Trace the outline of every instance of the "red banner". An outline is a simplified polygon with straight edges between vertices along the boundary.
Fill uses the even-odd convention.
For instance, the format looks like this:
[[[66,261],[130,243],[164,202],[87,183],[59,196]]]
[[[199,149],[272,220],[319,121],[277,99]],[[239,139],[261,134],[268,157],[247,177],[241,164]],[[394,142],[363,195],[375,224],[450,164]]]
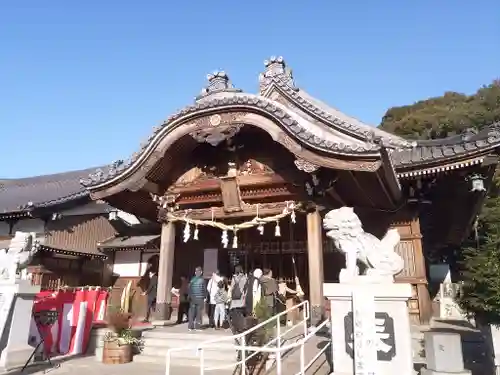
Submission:
[[[52,355],[57,354],[81,354],[85,352],[89,341],[93,324],[104,319],[109,293],[108,291],[100,288],[84,288],[76,290],[43,291],[37,294],[34,304],[33,311],[38,312],[45,310],[53,310],[58,311],[58,320],[51,326],[38,328],[33,318],[30,329],[30,337],[35,338],[37,343],[40,341],[40,335],[43,335],[45,342],[45,348],[46,352]]]

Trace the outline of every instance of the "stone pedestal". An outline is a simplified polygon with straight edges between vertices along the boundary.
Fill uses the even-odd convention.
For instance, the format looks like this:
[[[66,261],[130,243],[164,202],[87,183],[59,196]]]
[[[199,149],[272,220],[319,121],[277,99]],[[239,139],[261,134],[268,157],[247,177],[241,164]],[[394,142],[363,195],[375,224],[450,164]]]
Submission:
[[[32,286],[29,280],[17,280],[14,282],[9,282],[0,283],[0,321],[5,322],[0,340],[0,371],[16,368],[23,366],[31,354],[34,348],[28,344],[30,326],[32,314],[33,303],[36,295],[40,290],[40,286]]]
[[[355,375],[354,366],[353,293],[357,290],[374,297],[374,301],[371,305],[375,311],[376,330],[375,337],[377,352],[376,369],[367,368],[378,375],[390,375],[413,374],[413,363],[409,314],[407,306],[407,302],[411,295],[411,285],[396,283],[370,283],[366,277],[361,276],[354,279],[349,283],[325,283],[323,287],[324,296],[329,300],[331,309],[331,329],[332,335],[334,375]]]
[[[431,332],[433,331],[424,333],[426,360],[427,367],[421,370],[421,375],[441,375],[450,374],[461,375],[471,375],[470,371],[464,369],[464,365],[462,351],[461,337],[459,333],[437,332]]]

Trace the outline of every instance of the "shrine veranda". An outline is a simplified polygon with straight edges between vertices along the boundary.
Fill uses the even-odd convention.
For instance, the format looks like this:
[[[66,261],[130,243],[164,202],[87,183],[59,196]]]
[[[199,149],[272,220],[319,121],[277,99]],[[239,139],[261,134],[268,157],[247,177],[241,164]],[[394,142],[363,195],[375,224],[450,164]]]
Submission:
[[[290,71],[282,57],[266,61],[256,94],[245,93],[233,86],[226,72],[210,74],[207,85],[193,104],[170,116],[131,157],[93,171],[88,170],[16,180],[6,180],[0,194],[0,236],[8,240],[16,230],[25,228],[47,234],[30,271],[42,286],[99,284],[114,286],[113,299],[117,301],[124,286],[132,280],[134,290],[138,290],[148,262],[158,267],[159,281],[157,298],[159,319],[167,317],[172,300],[171,289],[179,284],[180,275],[190,276],[196,266],[204,267],[206,276],[216,269],[229,276],[235,264],[242,264],[247,270],[270,267],[276,277],[295,289],[297,277],[317,316],[324,314],[325,304],[322,288],[324,282],[337,282],[340,269],[345,265],[344,257],[327,238],[322,227],[322,216],[329,210],[345,206],[354,208],[366,231],[380,238],[391,228],[397,228],[401,238],[396,251],[404,259],[405,267],[396,277],[396,282],[410,283],[414,291],[408,305],[412,323],[426,323],[433,314],[428,278],[429,265],[440,262],[440,253],[451,246],[458,246],[468,234],[481,205],[496,166],[500,135],[500,123],[477,132],[473,130],[444,139],[417,141],[402,138],[363,123],[317,100],[296,85]],[[145,298],[136,292],[133,296],[133,312],[139,316],[144,314]],[[65,189],[52,187],[47,196],[37,196],[49,183],[59,180],[68,182]],[[33,197],[20,196],[19,191],[29,181],[34,186]]]

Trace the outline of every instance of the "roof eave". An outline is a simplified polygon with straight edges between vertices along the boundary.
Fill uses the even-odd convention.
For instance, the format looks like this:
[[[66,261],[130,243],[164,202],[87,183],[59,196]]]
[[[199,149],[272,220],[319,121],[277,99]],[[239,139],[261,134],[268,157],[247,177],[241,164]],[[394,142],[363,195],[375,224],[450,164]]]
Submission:
[[[57,248],[51,246],[41,245],[39,250],[43,250],[60,254],[77,256],[82,257],[92,258],[107,259],[108,257],[107,255],[87,252],[82,252],[64,249]]]

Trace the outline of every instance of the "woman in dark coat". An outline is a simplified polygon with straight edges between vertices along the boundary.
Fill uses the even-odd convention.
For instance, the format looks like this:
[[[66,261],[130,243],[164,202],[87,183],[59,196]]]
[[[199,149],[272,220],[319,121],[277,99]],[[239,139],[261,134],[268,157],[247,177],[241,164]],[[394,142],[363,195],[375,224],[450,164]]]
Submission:
[[[146,291],[142,294],[147,296],[147,312],[145,317],[144,322],[149,322],[150,316],[152,311],[155,311],[156,307],[156,301],[158,281],[158,276],[156,272],[150,271],[149,274],[149,282]]]

